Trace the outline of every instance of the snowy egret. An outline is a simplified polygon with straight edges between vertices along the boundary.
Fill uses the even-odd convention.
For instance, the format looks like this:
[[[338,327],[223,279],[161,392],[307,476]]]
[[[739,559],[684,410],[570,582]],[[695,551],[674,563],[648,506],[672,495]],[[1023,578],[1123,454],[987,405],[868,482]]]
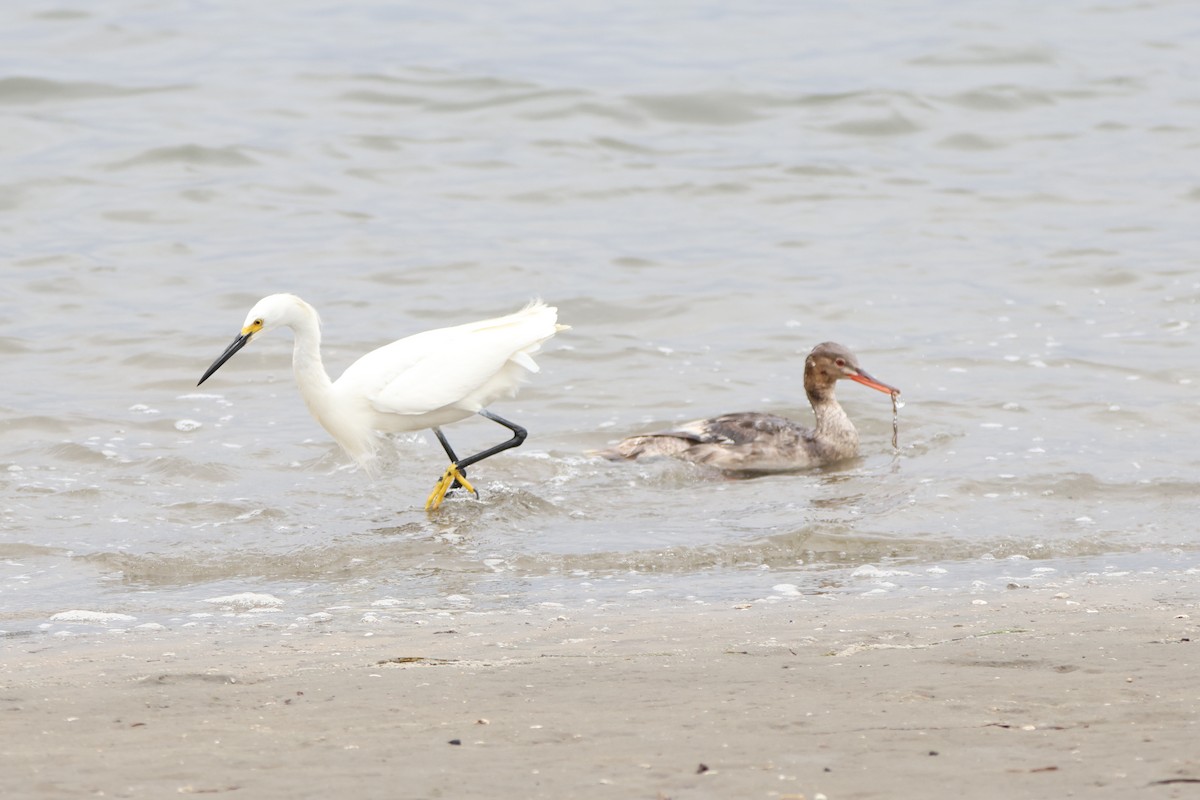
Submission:
[[[311,414],[352,458],[372,472],[379,442],[377,432],[392,433],[432,428],[451,462],[426,502],[426,510],[437,509],[449,489],[460,486],[478,495],[466,478],[464,469],[495,454],[522,444],[527,430],[485,409],[492,401],[514,396],[525,375],[540,370],[531,356],[547,340],[568,326],[557,325],[557,309],[536,300],[511,315],[418,333],[373,350],[352,363],[335,382],[330,379],[322,363],[320,324],[316,309],[293,294],[273,294],[262,299],[251,309],[238,336],[205,372],[197,385],[201,384],[242,348],[260,335],[278,327],[290,327],[294,335],[293,367],[297,385]],[[457,458],[440,427],[478,414],[509,429],[512,438],[466,458]]]
[[[843,345],[827,342],[815,347],[805,360],[804,386],[816,418],[816,428],[806,428],[780,416],[754,412],[734,413],[687,423],[675,429],[626,438],[600,454],[613,459],[636,459],[640,457],[667,456],[737,472],[781,472],[820,466],[857,455],[859,441],[856,429],[835,397],[835,383],[844,377],[896,397],[899,390],[878,381],[860,367],[854,355]]]

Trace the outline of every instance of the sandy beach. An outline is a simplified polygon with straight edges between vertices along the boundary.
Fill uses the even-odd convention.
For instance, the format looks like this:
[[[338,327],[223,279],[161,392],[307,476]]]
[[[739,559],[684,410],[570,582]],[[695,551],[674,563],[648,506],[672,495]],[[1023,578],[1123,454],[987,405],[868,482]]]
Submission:
[[[1200,687],[1197,683],[1197,592],[1184,575],[1169,579],[1029,588],[1016,586],[1002,594],[896,598],[805,596],[781,603],[669,609],[649,615],[618,609],[427,616],[383,626],[373,635],[245,629],[212,636],[170,633],[101,635],[86,641],[27,638],[5,642],[1,790],[4,797],[160,797],[191,794],[264,798],[350,797],[629,798],[747,797],[798,798],[1195,796],[1200,789]]]

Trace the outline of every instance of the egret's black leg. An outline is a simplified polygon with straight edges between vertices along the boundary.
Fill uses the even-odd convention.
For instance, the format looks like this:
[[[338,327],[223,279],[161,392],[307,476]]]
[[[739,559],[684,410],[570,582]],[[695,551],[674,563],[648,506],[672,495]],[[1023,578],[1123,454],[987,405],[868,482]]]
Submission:
[[[453,463],[458,463],[458,458],[453,449],[440,428],[435,427],[433,430],[449,459]],[[462,484],[456,479],[449,489],[462,488]],[[466,476],[465,471],[460,467],[460,472],[465,479]]]
[[[434,428],[435,433],[447,454],[451,459],[451,464],[436,485],[426,502],[426,511],[437,510],[448,490],[460,485],[478,495],[467,480],[463,470],[467,467],[505,450],[520,446],[527,436],[527,431],[522,427],[483,409],[479,414],[509,429],[513,434],[511,439],[463,459],[457,459],[447,440],[439,429]]]
[[[436,436],[450,460],[456,463],[458,459],[454,451],[440,428],[435,427],[433,430]]]
[[[455,462],[460,470],[505,450],[520,446],[528,436],[525,428],[485,410],[477,412],[482,416],[495,422],[509,429],[513,434],[512,438],[495,446]]]

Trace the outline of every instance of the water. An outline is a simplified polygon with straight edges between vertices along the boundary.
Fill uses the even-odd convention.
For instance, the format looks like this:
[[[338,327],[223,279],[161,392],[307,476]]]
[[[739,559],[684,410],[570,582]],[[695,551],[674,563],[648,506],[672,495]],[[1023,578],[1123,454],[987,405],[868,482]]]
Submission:
[[[1196,221],[1200,206],[1200,25],[1189,2],[793,4],[517,2],[494,8],[365,2],[220,3],[117,0],[104,6],[6,3],[0,11],[0,347],[7,377],[0,405],[0,629],[11,632],[88,629],[54,614],[75,609],[133,616],[112,624],[182,628],[317,619],[338,627],[418,610],[751,601],[815,591],[958,591],[1070,573],[1141,574],[1197,568],[1197,472]],[[253,301],[273,291],[296,291],[324,313],[327,363],[335,376],[361,352],[415,330],[505,313],[540,295],[573,327],[544,349],[541,374],[498,411],[531,429],[527,446],[476,468],[484,502],[455,501],[428,517],[420,505],[445,464],[431,434],[400,437],[391,475],[375,483],[353,470],[306,412],[291,382],[286,332],[255,342],[198,390],[195,381],[236,332]],[[623,435],[724,411],[760,409],[807,419],[799,373],[808,348],[831,338],[854,348],[868,371],[905,391],[895,452],[888,399],[850,384],[839,395],[863,434],[862,458],[824,471],[734,481],[682,464],[608,464],[586,454]],[[449,430],[460,453],[498,441],[495,425],[474,419]],[[271,596],[272,616],[209,600],[249,592]]]

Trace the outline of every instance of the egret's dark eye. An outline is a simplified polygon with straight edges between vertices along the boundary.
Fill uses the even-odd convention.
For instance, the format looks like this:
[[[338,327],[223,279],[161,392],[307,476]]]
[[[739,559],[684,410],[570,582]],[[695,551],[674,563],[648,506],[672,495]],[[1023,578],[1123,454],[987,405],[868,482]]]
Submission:
[[[255,320],[254,319],[253,325],[258,327],[262,327],[264,323],[262,319],[260,318]]]

